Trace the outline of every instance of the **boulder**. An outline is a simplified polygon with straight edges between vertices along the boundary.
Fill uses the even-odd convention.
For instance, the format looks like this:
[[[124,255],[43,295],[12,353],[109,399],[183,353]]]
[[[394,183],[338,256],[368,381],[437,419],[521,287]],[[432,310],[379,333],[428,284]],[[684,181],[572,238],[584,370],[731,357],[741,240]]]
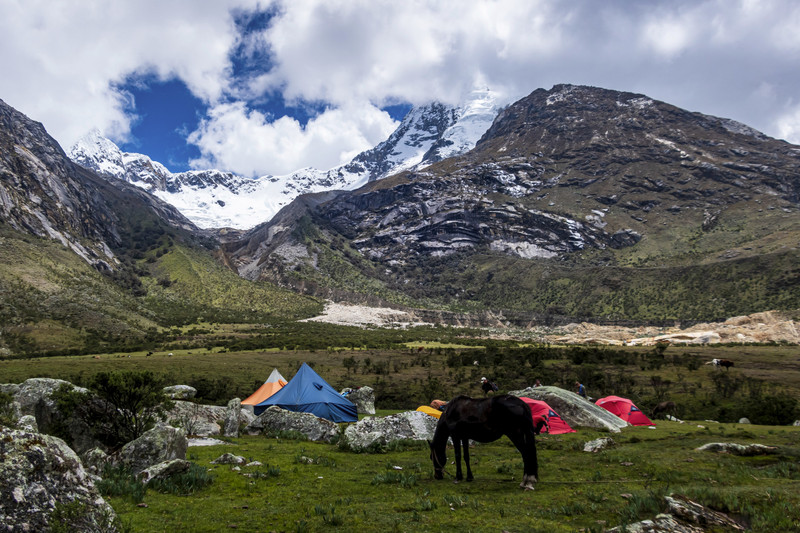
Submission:
[[[343,439],[352,449],[359,450],[367,448],[375,444],[384,445],[396,440],[429,440],[433,438],[438,420],[420,411],[409,411],[402,413],[381,417],[366,417],[355,424],[349,425],[345,430]]]
[[[25,431],[34,432],[38,432],[38,425],[34,416],[30,415],[24,415],[19,418],[16,424],[18,428]]]
[[[182,428],[188,435],[199,436],[207,436],[220,435],[224,426],[227,412],[227,407],[202,405],[186,401],[176,400],[173,407],[166,415],[166,419],[168,424],[174,427]]]
[[[102,445],[91,437],[92,433],[85,422],[73,417],[68,417],[59,410],[52,394],[61,387],[66,386],[77,392],[88,393],[88,389],[77,387],[65,380],[45,378],[31,378],[19,385],[13,399],[19,404],[20,416],[31,416],[35,418],[37,431],[48,434],[56,434],[67,439],[68,445],[79,454]]]
[[[585,443],[583,451],[586,452],[596,453],[603,450],[608,447],[614,445],[615,443],[613,439],[609,437],[605,437],[597,439]]]
[[[512,391],[508,394],[520,397],[526,397],[547,402],[572,428],[580,426],[607,430],[613,432],[618,432],[629,424],[617,416],[574,393],[554,386],[542,386],[534,388],[530,387],[522,390]]]
[[[109,463],[110,459],[107,453],[103,450],[99,448],[95,448],[83,454],[82,461],[86,470],[95,475],[101,476],[105,467],[105,465]]]
[[[186,385],[174,385],[172,386],[164,387],[163,391],[166,395],[172,399],[177,400],[186,400],[195,398],[197,391],[196,389],[190,386]]]
[[[0,427],[0,522],[4,530],[25,532],[48,531],[55,512],[67,505],[71,512],[65,512],[60,519],[68,517],[66,525],[74,531],[116,531],[114,524],[116,516],[113,510],[104,500],[95,486],[91,475],[87,473],[75,452],[61,439],[43,434]]]
[[[745,445],[734,443],[708,443],[696,449],[696,451],[705,451],[721,453],[729,453],[742,456],[768,455],[777,453],[778,448],[773,446],[768,446],[760,444],[755,444]]]
[[[355,389],[350,388],[346,388],[341,391],[344,396],[354,404],[356,405],[357,413],[360,414],[375,415],[375,399],[374,390],[368,386],[363,386]]]
[[[743,417],[739,419],[738,423],[741,424],[751,424],[751,422],[748,418],[744,417]]]
[[[239,465],[247,463],[246,458],[230,453],[226,453],[211,461],[212,464],[228,464]]]
[[[294,412],[282,409],[276,406],[270,406],[245,428],[245,432],[252,435],[270,431],[297,431],[305,435],[309,440],[330,442],[339,432],[338,424],[309,413]]]
[[[146,485],[155,480],[163,480],[175,475],[183,473],[188,471],[192,463],[183,459],[173,459],[173,460],[162,462],[145,469],[139,473],[137,477],[142,483]]]
[[[241,401],[238,397],[228,402],[225,413],[225,418],[223,424],[223,435],[227,437],[239,437],[239,430],[241,419]]]
[[[175,459],[185,459],[188,446],[188,441],[184,430],[160,424],[136,439],[128,443],[118,452],[113,457],[114,464],[123,465],[131,469],[132,473],[136,474],[156,464]]]

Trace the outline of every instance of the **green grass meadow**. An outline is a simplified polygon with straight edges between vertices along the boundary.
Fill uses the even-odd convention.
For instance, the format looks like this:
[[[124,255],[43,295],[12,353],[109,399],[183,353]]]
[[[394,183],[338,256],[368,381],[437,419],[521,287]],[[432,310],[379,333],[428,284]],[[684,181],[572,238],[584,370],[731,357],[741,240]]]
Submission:
[[[753,531],[797,531],[800,527],[800,429],[699,422],[659,422],[657,428],[629,427],[618,434],[582,429],[577,433],[537,438],[541,481],[533,492],[518,488],[522,472],[521,457],[507,438],[488,444],[476,444],[471,451],[475,481],[453,483],[454,466],[447,467],[445,480],[434,480],[426,443],[406,444],[381,453],[355,453],[342,450],[336,445],[258,436],[232,439],[225,445],[189,448],[188,459],[210,470],[214,483],[194,494],[183,496],[147,491],[141,503],[122,496],[109,499],[122,520],[136,532],[300,531],[464,531],[557,532],[596,531],[653,517],[664,509],[663,496],[675,492],[735,517]],[[718,441],[777,445],[776,455],[745,457],[696,451],[701,444]],[[211,461],[227,451],[264,464],[235,471],[230,465],[211,465]],[[584,442],[610,434],[616,445],[598,453],[583,452]]]

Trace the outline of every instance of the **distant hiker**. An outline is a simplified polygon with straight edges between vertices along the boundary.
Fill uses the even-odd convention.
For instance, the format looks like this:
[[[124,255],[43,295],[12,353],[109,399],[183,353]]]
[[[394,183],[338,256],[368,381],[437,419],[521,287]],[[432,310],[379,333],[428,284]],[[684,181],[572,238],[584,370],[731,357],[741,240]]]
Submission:
[[[486,377],[481,377],[481,387],[484,392],[485,396],[490,392],[498,392],[498,386],[493,382],[489,381]]]
[[[585,387],[580,382],[576,381],[575,385],[577,389],[577,394],[586,399],[586,394]]]
[[[537,388],[542,386],[541,381],[538,379],[536,379],[534,385],[533,383],[533,388]]]

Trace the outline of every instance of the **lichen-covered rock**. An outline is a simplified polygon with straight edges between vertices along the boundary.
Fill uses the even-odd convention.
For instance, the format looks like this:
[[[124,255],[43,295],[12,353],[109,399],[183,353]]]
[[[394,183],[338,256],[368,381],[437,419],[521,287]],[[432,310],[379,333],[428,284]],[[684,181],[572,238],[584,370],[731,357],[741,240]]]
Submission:
[[[19,418],[16,424],[18,429],[31,432],[38,432],[38,425],[34,416],[30,415],[24,415]]]
[[[191,466],[191,462],[181,459],[175,459],[157,464],[145,469],[136,476],[142,483],[146,485],[155,480],[161,480],[166,479],[174,475],[180,474],[188,471]]]
[[[105,465],[109,463],[110,458],[106,452],[99,448],[95,448],[83,454],[82,461],[86,470],[96,475],[101,475],[105,467]]]
[[[337,424],[309,413],[294,412],[282,409],[276,406],[270,406],[244,429],[249,434],[258,434],[267,431],[296,431],[305,435],[309,440],[329,442],[340,432]]]
[[[175,459],[185,459],[188,442],[184,430],[161,424],[144,433],[137,439],[126,444],[113,458],[115,464],[123,465],[131,469],[132,473],[136,474],[156,464]]]
[[[238,437],[239,435],[240,419],[242,410],[241,407],[241,401],[239,398],[235,398],[228,402],[225,413],[225,418],[223,424],[223,435],[227,437]]]
[[[736,455],[744,456],[765,455],[777,453],[777,447],[758,444],[745,445],[734,443],[708,443],[696,449],[698,451],[707,451],[721,453],[730,453]]]
[[[346,393],[346,398],[356,406],[358,415],[359,414],[375,415],[375,397],[374,390],[368,386],[363,386],[355,389],[346,388],[341,391],[343,395]]]
[[[596,439],[585,443],[584,448],[585,452],[597,453],[614,444],[614,440],[609,437],[604,437],[602,438]]]
[[[247,463],[246,458],[230,453],[226,453],[211,461],[212,464],[228,464],[239,465]]]
[[[164,387],[163,391],[166,395],[172,399],[177,400],[187,400],[192,399],[197,395],[197,390],[191,386],[185,385],[174,385],[172,386]]]
[[[78,511],[77,516],[71,517],[68,524],[73,531],[115,531],[112,524],[116,517],[113,510],[99,494],[90,475],[85,470],[77,454],[62,440],[52,436],[0,427],[0,526],[1,530],[27,532],[48,531],[54,513],[66,506]]]
[[[534,388],[530,387],[526,389],[508,392],[512,395],[545,401],[572,427],[587,427],[607,430],[613,432],[618,432],[629,424],[617,416],[570,391],[551,386],[543,386]]]
[[[166,420],[169,425],[183,429],[188,435],[199,436],[209,436],[220,435],[224,426],[227,410],[225,406],[214,406],[202,405],[186,401],[176,400],[173,407],[166,415]]]
[[[352,448],[357,450],[367,448],[375,444],[384,445],[396,440],[432,440],[438,420],[422,412],[416,411],[410,411],[402,413],[381,417],[366,417],[358,422],[347,427],[344,433],[344,441]]]

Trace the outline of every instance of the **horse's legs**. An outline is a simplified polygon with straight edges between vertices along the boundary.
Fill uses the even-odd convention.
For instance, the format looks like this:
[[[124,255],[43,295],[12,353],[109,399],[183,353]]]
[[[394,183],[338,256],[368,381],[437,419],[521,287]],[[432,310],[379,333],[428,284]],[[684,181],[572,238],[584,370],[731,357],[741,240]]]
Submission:
[[[469,455],[469,440],[470,439],[466,438],[462,440],[463,451],[464,453],[464,459],[466,467],[467,473],[466,481],[471,482],[473,479],[473,475],[471,469]]]
[[[456,483],[463,479],[461,463],[461,439],[459,438],[453,437],[454,448],[454,452],[456,467]]]
[[[512,441],[522,456],[524,465],[524,474],[520,487],[529,490],[534,490],[534,485],[538,480],[538,464],[537,453],[535,443],[535,436],[532,430],[524,430],[509,436]]]

